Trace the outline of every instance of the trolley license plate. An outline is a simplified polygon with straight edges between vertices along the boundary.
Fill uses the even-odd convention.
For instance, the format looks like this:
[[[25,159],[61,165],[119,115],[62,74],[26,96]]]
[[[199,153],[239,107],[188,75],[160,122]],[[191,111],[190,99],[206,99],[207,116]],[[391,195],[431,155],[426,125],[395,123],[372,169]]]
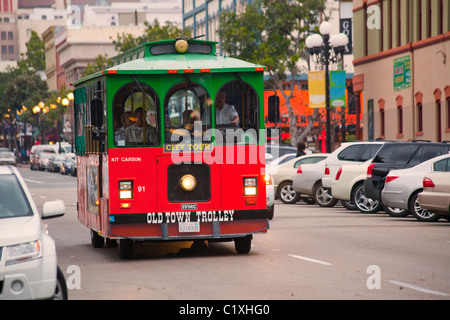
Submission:
[[[180,234],[181,233],[184,232],[200,232],[200,223],[198,222],[179,222],[179,226],[178,224]]]

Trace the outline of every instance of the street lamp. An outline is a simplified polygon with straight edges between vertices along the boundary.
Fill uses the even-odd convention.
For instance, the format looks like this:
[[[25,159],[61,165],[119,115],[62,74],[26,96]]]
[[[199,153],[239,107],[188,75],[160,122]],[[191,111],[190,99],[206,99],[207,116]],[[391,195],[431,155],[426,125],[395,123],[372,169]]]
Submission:
[[[317,34],[312,34],[305,39],[305,44],[308,49],[311,56],[312,56],[313,62],[317,63],[321,63],[325,65],[326,107],[326,152],[331,154],[331,131],[330,116],[329,69],[329,62],[336,63],[343,59],[343,54],[345,50],[345,47],[348,43],[348,37],[342,33],[330,36],[332,29],[332,23],[325,21],[320,24],[319,29],[321,35]]]
[[[66,97],[62,99],[62,104],[65,106],[71,107],[68,109],[68,113],[70,117],[71,136],[72,146],[72,152],[74,152],[74,115],[73,104],[74,96],[73,92],[69,92]]]
[[[41,134],[41,144],[44,144],[45,142],[44,131],[43,126],[43,122],[40,116],[41,111],[44,115],[48,113],[49,111],[49,107],[47,106],[45,106],[44,102],[39,102],[32,110],[34,114],[36,114],[38,122],[37,124],[38,126],[38,130],[40,126]]]

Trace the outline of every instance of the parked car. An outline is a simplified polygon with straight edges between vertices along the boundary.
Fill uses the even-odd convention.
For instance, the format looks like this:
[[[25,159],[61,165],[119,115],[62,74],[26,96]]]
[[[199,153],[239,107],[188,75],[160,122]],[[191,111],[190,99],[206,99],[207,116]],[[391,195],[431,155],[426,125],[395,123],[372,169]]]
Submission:
[[[64,156],[61,154],[52,154],[48,160],[47,167],[47,171],[52,172],[59,172],[61,168],[61,165],[64,159]]]
[[[48,166],[48,162],[50,157],[56,153],[46,152],[40,152],[38,156],[38,165],[37,169],[40,170],[46,170]]]
[[[75,160],[75,154],[71,153],[67,153],[69,154],[66,154],[63,161],[62,162],[61,166],[60,173],[66,175],[71,173],[73,169]]]
[[[364,191],[364,183],[367,173],[367,168],[371,161],[369,160],[359,165],[343,165],[338,171],[335,178],[332,183],[332,191],[333,197],[340,200],[344,207],[350,210],[358,210],[363,213],[375,213],[382,209],[391,216],[406,216],[410,212],[406,209],[397,208],[383,205],[380,201],[366,197]]]
[[[391,170],[386,177],[384,187],[381,193],[381,200],[384,205],[407,209],[420,221],[435,221],[439,219],[438,215],[425,209],[421,208],[417,199],[419,193],[423,191],[423,179],[426,173],[434,171],[439,172],[450,170],[450,166],[447,168],[447,162],[450,162],[450,154],[436,157],[426,161],[411,168],[395,170]]]
[[[423,192],[419,193],[418,198],[418,203],[422,208],[434,213],[436,215],[435,219],[437,220],[439,215],[450,221],[450,161],[447,159],[447,172],[431,172],[426,174],[423,179]]]
[[[273,176],[276,197],[286,204],[292,204],[297,202],[301,197],[301,195],[293,189],[292,184],[294,178],[300,165],[313,164],[323,160],[327,158],[328,154],[322,154],[317,153],[313,154],[297,157],[295,157],[287,161],[282,161],[278,163],[274,162],[268,165],[268,172]],[[310,198],[309,196],[304,198]]]
[[[0,300],[25,299],[67,299],[67,289],[63,273],[58,267],[54,240],[49,236],[30,193],[23,179],[17,169],[11,166],[1,166],[0,171],[0,251],[1,255],[0,262]],[[63,201],[52,201],[44,203],[42,211],[42,219],[52,218],[63,215],[65,211]]]
[[[32,147],[30,151],[30,170],[38,170],[39,168],[39,157],[41,152],[53,153],[57,153],[56,152],[53,147],[51,147],[48,145],[36,145]]]
[[[270,174],[266,172],[265,176],[266,188],[266,202],[268,214],[268,220],[272,220],[274,215],[275,197],[274,189],[273,180]]]
[[[378,201],[374,201],[365,197],[363,187],[364,179],[366,178],[367,168],[370,163],[370,159],[362,164],[352,165],[345,165],[341,167],[336,174],[335,178],[332,182],[331,192],[334,198],[341,200],[342,205],[350,210],[358,210],[364,213],[370,213],[377,212],[381,207]]]
[[[334,151],[325,161],[325,171],[322,180],[322,185],[326,188],[331,188],[337,172],[341,166],[351,164],[361,164],[374,157],[377,152],[384,143],[384,141],[364,141],[362,142],[358,142],[342,143],[341,147]]]
[[[286,145],[272,144],[266,144],[266,154],[271,154],[271,158],[266,155],[266,164],[267,164],[287,154],[292,154],[295,156],[298,150],[294,147]]]
[[[6,151],[2,151],[1,153],[0,151],[0,165],[11,165],[16,166],[17,164],[17,160],[13,152]]]
[[[338,200],[333,199],[329,190],[322,187],[321,180],[324,174],[325,160],[323,160],[313,164],[305,164],[298,167],[296,174],[293,180],[292,185],[294,191],[306,196],[310,196],[319,206],[325,207],[329,206],[330,207],[335,205]]]
[[[364,182],[364,192],[366,196],[374,200],[381,200],[381,192],[384,187],[386,177],[391,169],[398,169],[409,168],[440,155],[448,154],[450,150],[450,145],[445,143],[435,143],[419,141],[417,142],[390,142],[383,145],[373,159],[367,170],[367,176]]]
[[[367,141],[361,142],[350,142],[344,143],[337,149],[329,155],[327,159],[322,162],[320,162],[315,166],[302,167],[302,173],[294,178],[293,186],[295,191],[312,195],[317,204],[324,207],[333,207],[339,200],[334,198],[331,192],[332,182],[340,165],[345,164],[353,164],[358,163],[360,164],[369,159],[379,146],[383,144],[383,141],[377,141],[375,142]],[[330,167],[332,167],[334,174],[331,174]],[[331,156],[332,160],[328,161]],[[328,162],[330,166],[326,166]],[[322,184],[325,182],[326,186]]]
[[[73,163],[73,167],[71,171],[71,175],[73,176],[77,176],[77,158],[76,155]]]

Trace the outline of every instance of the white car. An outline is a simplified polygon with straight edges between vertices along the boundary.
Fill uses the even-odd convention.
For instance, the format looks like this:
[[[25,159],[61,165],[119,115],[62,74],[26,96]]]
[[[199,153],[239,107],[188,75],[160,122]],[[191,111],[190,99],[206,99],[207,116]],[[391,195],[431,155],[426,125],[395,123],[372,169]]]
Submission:
[[[293,158],[287,161],[281,161],[280,164],[272,163],[268,166],[268,171],[273,178],[276,198],[280,199],[284,204],[291,204],[295,203],[299,200],[301,195],[293,189],[292,182],[300,165],[313,164],[323,160],[329,155],[327,154],[316,153],[314,154],[309,154],[302,156]]]
[[[408,215],[409,211],[406,209],[385,205],[378,200],[374,200],[366,196],[364,192],[364,181],[367,176],[367,169],[371,162],[371,159],[362,164],[356,165],[343,165],[338,171],[334,180],[333,181],[331,190],[333,197],[340,200],[344,207],[351,210],[358,210],[363,213],[375,213],[382,209],[391,216],[398,217],[402,217]]]
[[[391,170],[386,177],[384,187],[381,192],[381,200],[384,205],[407,209],[420,221],[437,221],[440,216],[421,207],[418,201],[418,195],[423,189],[423,179],[427,173],[435,171],[450,171],[450,169],[447,165],[447,162],[450,161],[450,154],[440,156],[436,157],[419,164],[413,167],[405,169]]]
[[[63,273],[57,266],[57,259],[54,240],[48,234],[46,228],[42,222],[35,204],[23,179],[15,167],[3,165],[0,169],[0,300],[33,299],[67,299],[67,289]],[[44,203],[42,215],[42,219],[64,215],[65,210],[63,201],[52,201]]]
[[[322,180],[322,185],[326,188],[332,188],[332,181],[334,180],[338,170],[341,166],[351,164],[361,164],[370,159],[372,159],[378,150],[384,143],[384,141],[364,141],[362,142],[346,142],[341,144],[341,146],[332,153],[330,155],[325,162],[325,171]]]
[[[322,207],[331,207],[336,204],[338,200],[333,198],[329,189],[323,188],[321,181],[324,174],[325,164],[325,159],[314,164],[308,164],[302,165],[297,168],[297,172],[293,180],[292,185],[293,189],[300,194],[311,196],[318,205]]]

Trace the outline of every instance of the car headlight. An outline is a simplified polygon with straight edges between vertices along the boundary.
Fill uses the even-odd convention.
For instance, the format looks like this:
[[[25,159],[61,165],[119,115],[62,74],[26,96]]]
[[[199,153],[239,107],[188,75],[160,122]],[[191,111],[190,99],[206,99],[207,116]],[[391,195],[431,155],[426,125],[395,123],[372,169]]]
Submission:
[[[264,178],[266,185],[268,185],[272,184],[272,178],[270,174],[266,173],[264,177]]]
[[[133,185],[132,181],[119,181],[119,198],[120,200],[127,199],[133,199]]]
[[[257,195],[257,178],[255,177],[245,177],[243,182],[244,186],[244,196],[253,196]]]
[[[19,263],[37,259],[42,257],[42,249],[41,242],[38,240],[34,241],[28,242],[7,247],[6,258],[6,266],[11,265]]]

